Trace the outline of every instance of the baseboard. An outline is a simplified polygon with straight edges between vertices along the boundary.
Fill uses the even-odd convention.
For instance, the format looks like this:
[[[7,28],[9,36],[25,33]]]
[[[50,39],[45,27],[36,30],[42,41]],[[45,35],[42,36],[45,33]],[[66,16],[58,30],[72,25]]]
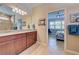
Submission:
[[[48,46],[47,43],[40,43],[44,46]]]
[[[79,55],[79,52],[78,52],[71,50],[67,49],[64,51],[72,54]]]
[[[48,44],[48,42],[41,41],[37,40],[37,44],[38,43],[42,45],[47,46]]]

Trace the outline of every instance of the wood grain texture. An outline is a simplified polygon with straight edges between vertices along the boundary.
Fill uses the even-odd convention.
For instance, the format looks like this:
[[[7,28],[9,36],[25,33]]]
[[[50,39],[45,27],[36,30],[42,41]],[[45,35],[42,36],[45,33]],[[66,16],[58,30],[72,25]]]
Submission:
[[[26,43],[27,47],[29,47],[37,41],[37,35],[36,37],[37,32],[30,32],[26,34],[27,38],[27,43],[26,41],[27,45]]]
[[[21,52],[35,43],[37,39],[36,36],[36,30],[35,32],[31,32],[19,34],[6,36],[0,37],[0,55],[12,55],[19,54]]]

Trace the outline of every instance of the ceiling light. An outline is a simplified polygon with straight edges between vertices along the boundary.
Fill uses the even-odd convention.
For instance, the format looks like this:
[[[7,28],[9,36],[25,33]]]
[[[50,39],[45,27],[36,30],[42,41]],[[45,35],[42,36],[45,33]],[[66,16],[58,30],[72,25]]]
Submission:
[[[15,9],[13,7],[12,11],[15,12]]]
[[[18,12],[19,14],[19,9],[17,8],[15,8],[17,14]]]
[[[18,8],[13,8],[16,10],[18,10]]]
[[[22,15],[24,15],[24,11],[22,11]]]
[[[19,14],[22,14],[21,9],[19,9]]]
[[[28,13],[18,8],[13,8],[12,11],[20,14],[21,15],[26,15]]]

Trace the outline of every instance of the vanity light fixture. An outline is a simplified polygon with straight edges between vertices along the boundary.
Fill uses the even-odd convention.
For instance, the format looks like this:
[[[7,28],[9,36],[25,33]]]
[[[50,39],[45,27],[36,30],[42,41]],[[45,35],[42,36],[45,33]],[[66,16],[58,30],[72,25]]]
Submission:
[[[12,8],[12,11],[21,15],[26,15],[28,13],[18,8]]]

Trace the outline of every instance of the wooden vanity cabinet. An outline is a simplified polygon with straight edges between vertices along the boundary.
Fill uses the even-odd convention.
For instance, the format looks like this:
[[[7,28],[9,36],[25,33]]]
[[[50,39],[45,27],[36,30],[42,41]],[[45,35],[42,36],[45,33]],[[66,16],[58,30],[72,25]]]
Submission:
[[[24,50],[25,48],[26,50],[26,38],[25,34],[20,34],[22,35],[16,35],[15,34],[16,38],[14,42],[14,45],[16,54],[18,54]]]
[[[33,38],[31,39],[33,39],[33,43],[36,43],[37,39],[37,31],[36,31],[31,34],[33,34]]]
[[[0,43],[0,55],[14,55],[15,54],[14,41],[15,40],[9,40],[11,41],[7,41]]]
[[[0,37],[0,55],[14,55],[18,54],[27,48],[34,44],[37,40],[37,32],[35,30],[34,32],[30,32],[17,34],[5,36]]]
[[[27,40],[26,38],[26,44],[27,48],[31,46],[32,44],[32,33],[30,32],[29,31],[26,35]]]
[[[28,48],[29,47],[34,44],[37,40],[37,32],[36,31],[34,32],[29,32],[26,34],[27,38],[26,44]]]
[[[6,55],[11,55],[18,54],[23,51],[26,47],[26,36],[23,32],[23,34],[19,34],[6,36],[0,37],[0,55],[3,55],[1,54]]]

